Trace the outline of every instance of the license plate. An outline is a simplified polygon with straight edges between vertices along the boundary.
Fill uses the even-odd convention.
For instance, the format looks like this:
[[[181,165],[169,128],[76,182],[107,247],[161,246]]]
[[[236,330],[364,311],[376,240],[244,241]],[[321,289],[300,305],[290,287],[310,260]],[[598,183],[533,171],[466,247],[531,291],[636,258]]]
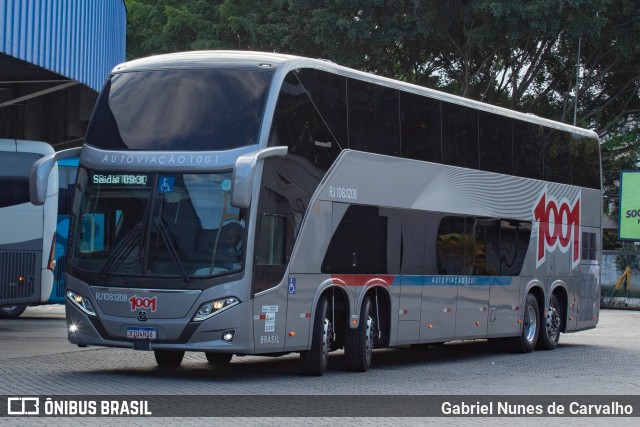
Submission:
[[[135,339],[154,340],[157,338],[157,333],[156,328],[142,327],[127,327],[127,338],[131,339]]]

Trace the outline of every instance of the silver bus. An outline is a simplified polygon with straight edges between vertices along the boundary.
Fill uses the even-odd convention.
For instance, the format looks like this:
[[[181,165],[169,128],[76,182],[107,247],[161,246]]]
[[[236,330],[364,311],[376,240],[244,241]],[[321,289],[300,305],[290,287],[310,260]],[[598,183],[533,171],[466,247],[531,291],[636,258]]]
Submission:
[[[219,51],[170,54],[132,61],[116,67],[108,78],[95,107],[81,152],[69,236],[67,295],[68,336],[71,343],[154,351],[159,366],[178,367],[186,351],[204,352],[210,364],[224,366],[236,355],[277,355],[298,351],[304,374],[324,375],[329,353],[343,348],[348,370],[367,371],[375,348],[486,338],[521,352],[557,347],[560,333],[594,328],[598,320],[601,217],[600,145],[594,132],[338,66],[327,61],[267,53]],[[39,201],[43,178],[58,158],[79,154],[75,149],[41,160],[32,173],[32,199]]]

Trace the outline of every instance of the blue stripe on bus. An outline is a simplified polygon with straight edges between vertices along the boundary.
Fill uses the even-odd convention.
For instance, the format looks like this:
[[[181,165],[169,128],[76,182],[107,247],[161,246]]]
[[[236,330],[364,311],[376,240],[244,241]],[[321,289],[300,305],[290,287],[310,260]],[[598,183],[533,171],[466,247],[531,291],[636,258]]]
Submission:
[[[506,276],[458,276],[439,275],[435,276],[395,276],[394,285],[411,286],[455,286],[459,285],[476,286],[487,286],[491,285],[508,286],[512,284],[512,277]]]

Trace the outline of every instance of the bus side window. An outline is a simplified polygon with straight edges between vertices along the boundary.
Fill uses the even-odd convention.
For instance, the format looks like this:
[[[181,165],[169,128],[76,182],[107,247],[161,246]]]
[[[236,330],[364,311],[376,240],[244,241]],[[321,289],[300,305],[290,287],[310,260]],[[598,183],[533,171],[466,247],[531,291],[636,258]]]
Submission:
[[[334,233],[322,263],[321,273],[348,274],[388,274],[387,250],[388,228],[388,217],[380,214],[380,208],[376,206],[353,205],[348,207]]]
[[[474,275],[485,275],[494,276],[498,274],[500,269],[500,220],[487,218],[478,218],[476,222],[475,239],[475,244]]]
[[[289,202],[284,196],[263,185],[260,192],[256,228],[254,265],[252,289],[254,294],[278,285],[283,277],[291,248],[287,217]]]
[[[505,276],[517,276],[520,274],[530,242],[531,228],[531,222],[502,220],[500,228],[500,275]]]
[[[478,127],[478,111],[470,108],[452,104],[442,103],[442,125],[443,135],[442,139],[443,159],[443,163],[450,165],[475,169],[479,168],[478,143],[479,132]]]
[[[438,264],[438,274],[455,275],[470,275],[473,270],[475,259],[475,237],[473,233],[474,218],[468,218],[461,216],[450,216],[442,218],[439,228],[436,249]]]
[[[362,151],[393,156],[400,156],[400,126],[399,103],[399,92],[392,89],[353,79],[348,79],[348,118],[349,148]]]

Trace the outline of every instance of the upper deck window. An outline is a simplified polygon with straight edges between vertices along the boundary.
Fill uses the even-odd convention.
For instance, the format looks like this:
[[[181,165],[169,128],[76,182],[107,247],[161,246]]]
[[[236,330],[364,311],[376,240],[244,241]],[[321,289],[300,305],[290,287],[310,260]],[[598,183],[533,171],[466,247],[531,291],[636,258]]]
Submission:
[[[273,70],[196,70],[174,69],[167,70],[131,72],[113,75],[106,84],[100,96],[87,132],[86,143],[99,148],[110,150],[161,150],[206,151],[224,150],[257,144],[265,104]]]

